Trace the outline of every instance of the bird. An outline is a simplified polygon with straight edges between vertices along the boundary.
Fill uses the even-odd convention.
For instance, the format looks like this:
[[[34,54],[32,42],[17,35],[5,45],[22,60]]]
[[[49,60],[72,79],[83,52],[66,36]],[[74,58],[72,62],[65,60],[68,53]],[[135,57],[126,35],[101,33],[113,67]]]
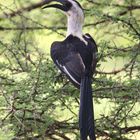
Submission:
[[[82,30],[83,29],[84,19],[84,10],[79,2],[75,0],[53,0],[43,7],[43,9],[48,8],[54,8],[58,9],[64,13],[67,17],[67,29],[66,38],[62,41],[56,41],[52,43],[51,48],[50,54],[53,61],[60,71],[66,75],[66,76],[73,85],[80,90],[80,98],[79,117],[80,140],[87,140],[88,138],[91,140],[96,140],[95,132],[94,115],[92,93],[92,79],[93,75],[95,72],[97,61],[97,55],[98,51],[96,43],[89,33],[84,34]],[[57,2],[56,4],[54,3],[50,3],[53,2]]]

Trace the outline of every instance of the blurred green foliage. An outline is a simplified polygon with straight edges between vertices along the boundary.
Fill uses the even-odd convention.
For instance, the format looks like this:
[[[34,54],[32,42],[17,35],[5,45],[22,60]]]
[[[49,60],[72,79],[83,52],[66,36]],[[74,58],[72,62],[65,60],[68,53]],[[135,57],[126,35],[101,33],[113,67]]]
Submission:
[[[75,140],[79,140],[78,121],[79,97],[79,91],[73,87],[70,82],[66,79],[64,75],[60,74],[50,58],[49,51],[52,42],[56,40],[63,40],[66,32],[66,16],[54,9],[44,10],[40,8],[22,12],[10,17],[9,15],[15,11],[24,7],[32,5],[40,1],[30,0],[23,1],[21,0],[1,0],[0,5],[0,128],[0,140],[21,139],[30,139]],[[99,51],[98,58],[99,60],[96,73],[93,79],[93,92],[96,123],[96,133],[98,139],[124,140],[137,139],[140,137],[140,111],[139,107],[140,95],[140,32],[140,4],[139,0],[104,0],[100,1],[88,0],[79,0],[85,10],[85,23],[83,28],[84,32],[90,33],[96,41],[98,46]]]

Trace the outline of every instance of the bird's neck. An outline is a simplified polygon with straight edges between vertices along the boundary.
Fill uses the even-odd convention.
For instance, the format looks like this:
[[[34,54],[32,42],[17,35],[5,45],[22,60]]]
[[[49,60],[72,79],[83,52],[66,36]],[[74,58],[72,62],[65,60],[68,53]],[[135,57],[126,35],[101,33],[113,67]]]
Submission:
[[[79,15],[75,15],[73,16],[68,16],[67,27],[67,36],[71,35],[76,36],[80,38],[82,37],[83,33],[82,32],[82,28],[84,20],[85,19],[83,19],[79,17],[77,16]]]

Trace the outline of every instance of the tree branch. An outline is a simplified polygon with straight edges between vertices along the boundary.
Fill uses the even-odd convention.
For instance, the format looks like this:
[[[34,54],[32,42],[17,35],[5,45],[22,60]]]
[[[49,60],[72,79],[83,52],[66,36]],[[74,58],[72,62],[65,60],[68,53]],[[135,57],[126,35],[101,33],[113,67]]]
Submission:
[[[38,3],[33,4],[26,7],[21,7],[23,8],[16,10],[18,11],[14,11],[10,13],[7,14],[5,12],[4,15],[6,15],[7,18],[8,17],[16,17],[14,16],[19,15],[23,13],[24,12],[33,10],[43,6],[43,5],[47,4],[52,0],[46,0],[42,1]],[[4,16],[2,16],[2,17],[6,17]],[[0,17],[1,17],[1,16],[0,16]]]

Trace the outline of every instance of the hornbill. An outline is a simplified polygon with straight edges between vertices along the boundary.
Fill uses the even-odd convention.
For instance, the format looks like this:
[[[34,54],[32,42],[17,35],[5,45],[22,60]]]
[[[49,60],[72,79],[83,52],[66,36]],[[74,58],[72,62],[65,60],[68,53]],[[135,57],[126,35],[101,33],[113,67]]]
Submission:
[[[97,56],[97,47],[95,42],[93,38],[88,34],[83,34],[82,29],[82,28],[84,21],[84,11],[81,5],[75,0],[51,0],[53,1],[60,2],[58,3],[44,6],[43,9],[46,8],[52,8],[50,7],[56,8],[62,11],[66,14],[67,18],[67,34],[66,38],[62,41],[55,41],[51,46],[51,55],[52,59],[56,65],[67,77],[73,84],[76,87],[80,89],[80,100],[79,121],[79,126],[80,130],[81,140],[87,140],[88,136],[92,140],[96,140],[95,136],[94,115],[93,108],[92,93],[91,80],[96,68],[97,59],[96,54]]]

